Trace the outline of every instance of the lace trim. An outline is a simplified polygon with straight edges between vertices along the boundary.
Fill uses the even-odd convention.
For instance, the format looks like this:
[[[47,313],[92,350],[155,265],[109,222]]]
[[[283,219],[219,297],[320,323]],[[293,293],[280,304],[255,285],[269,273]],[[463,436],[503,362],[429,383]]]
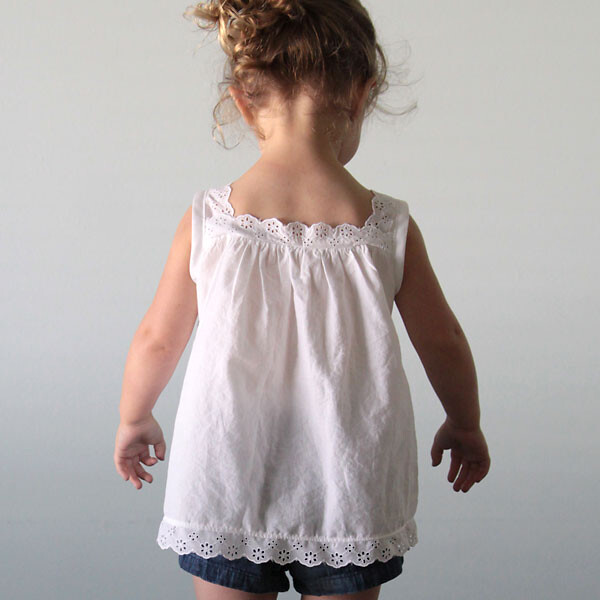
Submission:
[[[218,553],[229,559],[244,557],[255,563],[262,563],[270,560],[282,565],[295,561],[307,566],[312,566],[322,563],[335,567],[340,567],[351,563],[360,566],[371,564],[376,560],[386,561],[397,555],[402,555],[418,542],[415,520],[411,519],[397,532],[377,539],[361,540],[308,540],[297,538],[271,538],[238,532],[219,533],[209,529],[199,529],[163,518],[158,531],[157,543],[163,549],[171,548],[179,554],[195,553],[204,558],[215,557]]]
[[[321,222],[308,225],[300,221],[293,221],[286,224],[275,217],[261,219],[249,213],[236,215],[234,209],[229,200],[231,184],[223,187],[210,189],[207,195],[212,214],[206,219],[206,230],[214,234],[243,230],[255,238],[284,245],[319,248],[346,247],[360,243],[367,243],[387,250],[391,248],[391,228],[394,221],[386,209],[388,202],[385,198],[375,192],[371,200],[372,211],[362,227],[347,223],[334,226]]]

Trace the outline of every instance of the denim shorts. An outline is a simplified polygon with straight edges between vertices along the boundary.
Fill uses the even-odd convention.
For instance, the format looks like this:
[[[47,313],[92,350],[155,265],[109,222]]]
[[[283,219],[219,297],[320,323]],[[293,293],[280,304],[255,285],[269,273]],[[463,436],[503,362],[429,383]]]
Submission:
[[[183,570],[212,583],[252,593],[284,592],[290,590],[290,583],[285,573],[288,569],[292,577],[294,589],[299,593],[319,596],[351,593],[377,586],[398,576],[402,573],[403,556],[394,556],[385,562],[377,560],[369,565],[363,566],[350,563],[340,567],[334,567],[323,563],[313,566],[306,566],[296,561],[282,565],[271,560],[261,563],[255,563],[244,557],[229,559],[220,554],[208,559],[193,553],[179,555],[179,565]]]

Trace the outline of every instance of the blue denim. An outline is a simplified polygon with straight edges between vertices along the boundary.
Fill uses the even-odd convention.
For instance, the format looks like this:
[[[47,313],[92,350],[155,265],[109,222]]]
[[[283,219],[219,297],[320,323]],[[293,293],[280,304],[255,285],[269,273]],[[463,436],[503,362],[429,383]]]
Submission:
[[[284,592],[290,590],[290,583],[284,571],[290,570],[294,588],[298,593],[319,596],[351,593],[377,586],[398,576],[402,573],[403,556],[394,556],[385,562],[377,560],[369,565],[363,566],[349,564],[339,567],[333,567],[323,563],[313,566],[306,566],[296,561],[281,566],[272,560],[261,563],[255,563],[244,557],[229,559],[220,554],[209,558],[205,558],[193,553],[179,555],[179,566],[184,570],[207,581],[220,585],[253,593]]]

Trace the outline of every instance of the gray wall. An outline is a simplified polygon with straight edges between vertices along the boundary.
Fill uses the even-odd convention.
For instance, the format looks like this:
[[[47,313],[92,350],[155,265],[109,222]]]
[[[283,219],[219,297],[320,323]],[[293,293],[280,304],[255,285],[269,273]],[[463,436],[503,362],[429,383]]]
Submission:
[[[421,106],[411,119],[372,116],[364,128],[362,145],[348,167],[364,185],[407,200],[423,232],[439,280],[470,341],[478,371],[482,420],[493,463],[488,477],[466,494],[455,493],[446,479],[450,457],[432,469],[429,448],[445,414],[395,313],[416,413],[420,471],[419,544],[405,555],[405,573],[384,587],[380,598],[453,599],[591,598],[598,582],[592,571],[599,531],[595,502],[598,497],[598,338],[597,277],[600,151],[598,8],[594,2],[392,1],[367,3],[391,61],[403,57],[402,39],[411,43],[411,77],[422,80],[411,92]],[[139,491],[117,475],[112,458],[123,367],[131,337],[153,297],[177,224],[197,189],[225,184],[251,166],[259,154],[251,138],[233,151],[224,150],[210,139],[211,114],[223,57],[216,41],[195,52],[203,36],[181,17],[185,2],[21,2],[3,1],[0,23],[0,188],[2,212],[2,488],[0,582],[9,598],[193,598],[191,577],[179,569],[174,551],[160,551],[155,540],[161,513],[167,463],[149,469],[156,480]],[[189,347],[154,410],[169,442]],[[393,87],[382,102],[399,108],[409,98]]]

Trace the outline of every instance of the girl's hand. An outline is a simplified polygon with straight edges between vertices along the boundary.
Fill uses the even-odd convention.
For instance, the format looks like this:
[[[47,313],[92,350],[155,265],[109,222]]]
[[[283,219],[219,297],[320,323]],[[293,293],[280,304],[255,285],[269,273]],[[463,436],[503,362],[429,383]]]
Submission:
[[[447,480],[452,482],[456,477],[461,466],[461,471],[453,486],[454,491],[458,492],[461,488],[466,493],[474,483],[479,482],[485,477],[489,470],[490,464],[490,459],[485,438],[480,428],[470,429],[460,428],[455,425],[447,418],[435,435],[431,451],[432,465],[436,466],[440,464],[444,449],[451,449],[451,462]]]
[[[131,479],[133,485],[138,489],[142,488],[141,478],[149,483],[153,480],[152,475],[143,469],[141,462],[150,467],[159,460],[165,460],[166,445],[161,427],[151,414],[147,419],[133,423],[127,423],[121,422],[116,435],[114,459],[117,471],[125,481]],[[155,457],[150,456],[149,448],[150,444],[154,446]]]

